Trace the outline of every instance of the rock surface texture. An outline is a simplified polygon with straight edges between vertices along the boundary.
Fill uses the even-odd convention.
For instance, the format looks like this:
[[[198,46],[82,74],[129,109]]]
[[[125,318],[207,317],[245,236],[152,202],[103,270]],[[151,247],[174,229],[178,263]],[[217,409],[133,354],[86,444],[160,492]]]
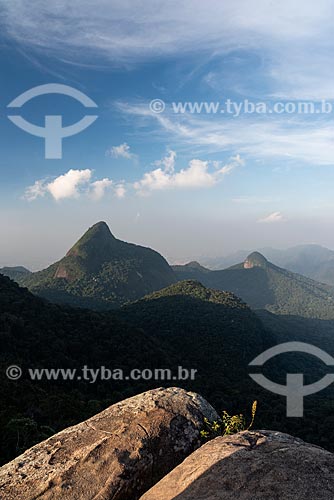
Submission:
[[[175,467],[199,446],[199,431],[203,425],[203,418],[216,419],[217,415],[214,410],[201,396],[176,388],[152,390],[114,405],[90,419],[55,435],[30,449],[10,463],[0,468],[0,499],[12,500],[136,500],[146,491]]]
[[[219,437],[207,443],[192,454],[143,496],[140,500],[280,500],[334,500],[334,454],[326,451],[319,447],[306,443],[301,440],[278,432],[268,431],[251,432],[247,431],[231,436]]]

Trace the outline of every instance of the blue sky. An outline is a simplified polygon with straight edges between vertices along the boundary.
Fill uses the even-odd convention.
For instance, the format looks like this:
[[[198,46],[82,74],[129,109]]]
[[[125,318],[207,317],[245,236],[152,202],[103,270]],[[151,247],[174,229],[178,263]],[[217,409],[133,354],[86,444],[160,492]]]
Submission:
[[[242,113],[238,116],[202,113],[173,113],[172,102],[185,102],[263,102],[271,108],[277,102],[288,103],[334,101],[333,10],[331,1],[283,1],[276,4],[265,0],[212,1],[165,1],[55,0],[52,4],[41,0],[0,0],[0,59],[1,63],[0,98],[1,183],[0,188],[0,265],[25,265],[36,270],[61,257],[87,227],[99,220],[106,220],[117,237],[156,248],[172,262],[226,254],[242,248],[285,247],[301,243],[317,243],[334,248],[333,223],[334,142],[333,113],[308,114],[288,113]],[[98,119],[80,134],[64,139],[62,159],[44,159],[44,140],[22,131],[6,117],[13,112],[6,107],[17,96],[34,87],[51,83],[70,86],[84,93],[96,102]],[[51,94],[31,99],[18,112],[28,121],[43,126],[45,115],[62,115],[65,126],[75,123],[85,115],[95,113],[67,96]],[[160,113],[151,112],[149,105],[153,99],[163,99],[166,109]]]

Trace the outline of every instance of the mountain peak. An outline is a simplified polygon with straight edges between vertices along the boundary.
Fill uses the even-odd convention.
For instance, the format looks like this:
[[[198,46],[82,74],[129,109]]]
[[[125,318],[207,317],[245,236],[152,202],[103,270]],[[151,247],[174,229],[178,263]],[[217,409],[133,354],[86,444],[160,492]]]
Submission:
[[[183,266],[189,269],[204,271],[208,271],[208,269],[201,265],[199,262],[195,261],[192,261],[188,263]]]
[[[155,292],[143,298],[142,301],[149,301],[153,299],[164,299],[172,297],[177,297],[181,296],[185,299],[195,299],[200,301],[226,305],[243,309],[248,308],[234,293],[209,288],[205,287],[200,281],[192,279],[187,279],[173,284],[161,290]]]
[[[100,221],[95,224],[89,228],[83,236],[83,238],[85,237],[104,236],[108,238],[112,237],[114,238],[107,223],[103,221]]]
[[[199,290],[206,290],[206,288],[200,281],[192,279],[187,279],[189,280],[183,280],[169,286],[168,288],[174,292],[178,293],[179,292],[188,293],[186,292],[190,293],[190,294]]]
[[[153,297],[157,297],[159,298],[163,296],[184,295],[195,296],[207,291],[206,287],[202,283],[197,280],[191,279],[186,280],[178,281],[161,290],[154,292],[148,296],[149,298]]]
[[[104,244],[111,244],[109,243],[116,240],[116,239],[111,232],[106,222],[100,221],[89,228],[79,240],[75,244],[69,251],[66,256],[79,255],[81,250],[88,247],[93,246],[94,248],[98,245]]]
[[[257,252],[253,252],[248,256],[244,262],[244,269],[248,269],[256,267],[266,268],[268,265],[268,261],[261,253]]]
[[[30,288],[38,289],[41,296],[42,292],[46,298],[50,297],[52,301],[86,306],[89,302],[94,307],[113,307],[132,300],[136,300],[154,291],[165,287],[175,282],[176,278],[173,271],[164,258],[157,252],[151,249],[123,241],[113,236],[106,222],[100,221],[88,229],[85,233],[72,247],[64,257],[44,270],[37,273],[33,273],[25,280]]]

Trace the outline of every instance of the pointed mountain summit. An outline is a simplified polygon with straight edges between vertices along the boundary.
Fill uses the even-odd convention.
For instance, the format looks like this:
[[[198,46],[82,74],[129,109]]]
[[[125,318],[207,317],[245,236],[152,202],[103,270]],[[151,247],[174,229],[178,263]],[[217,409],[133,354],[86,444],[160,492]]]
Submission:
[[[245,259],[244,264],[244,268],[246,269],[250,269],[256,267],[264,268],[265,269],[269,264],[268,260],[260,253],[258,252],[253,252]]]
[[[22,279],[20,283],[26,286],[32,291],[52,301],[85,307],[103,308],[109,306],[118,306],[131,300],[135,300],[147,294],[165,287],[175,282],[176,278],[172,269],[161,255],[152,249],[121,241],[114,236],[105,222],[99,222],[90,228],[73,246],[62,259],[44,270],[30,275]]]
[[[88,229],[84,234],[73,246],[67,253],[64,259],[60,261],[59,266],[55,274],[55,278],[64,278],[72,281],[78,278],[87,272],[92,273],[96,272],[101,264],[109,260],[110,255],[114,253],[117,249],[117,244],[118,240],[114,237],[106,223],[102,221],[97,223]]]
[[[96,246],[100,245],[103,247],[110,247],[116,240],[116,239],[111,232],[106,222],[102,221],[95,224],[87,230],[85,234],[81,237],[69,251],[66,256],[75,255],[79,255],[88,251],[92,251],[96,250]]]
[[[311,318],[328,319],[334,319],[334,288],[279,267],[271,263],[260,252],[253,252],[243,262],[223,270],[208,271],[204,272],[199,268],[195,270],[185,266],[173,266],[174,272],[179,280],[196,279],[207,287],[219,290],[230,291],[239,297],[254,309],[265,309],[276,314],[295,315]]]

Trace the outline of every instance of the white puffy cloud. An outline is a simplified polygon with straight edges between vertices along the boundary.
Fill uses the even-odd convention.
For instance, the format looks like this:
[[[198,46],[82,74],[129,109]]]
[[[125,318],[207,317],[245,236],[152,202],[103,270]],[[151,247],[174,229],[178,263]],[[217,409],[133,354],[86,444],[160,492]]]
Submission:
[[[175,163],[176,153],[170,150],[169,156],[154,164],[162,165],[149,172],[145,173],[141,180],[134,183],[134,188],[142,194],[157,190],[185,188],[204,188],[211,187],[221,180],[225,175],[229,173],[238,166],[243,165],[243,161],[239,155],[232,157],[229,163],[219,168],[215,165],[216,168],[211,168],[211,162],[197,159],[192,159],[189,163],[187,167],[177,172],[175,170]]]
[[[53,181],[47,184],[46,187],[47,191],[52,195],[54,199],[58,201],[58,200],[66,198],[75,198],[79,196],[79,190],[80,186],[85,185],[90,181],[92,174],[92,170],[88,169],[82,170],[75,170],[71,169],[66,173],[58,177]]]
[[[144,194],[157,190],[172,189],[203,188],[212,187],[235,168],[244,164],[239,155],[231,158],[230,162],[224,165],[219,162],[212,162],[195,159],[190,160],[187,167],[176,172],[175,167],[176,151],[169,150],[168,155],[153,163],[157,168],[145,173],[141,179],[133,183],[134,191]],[[114,182],[108,178],[92,180],[93,170],[88,169],[82,170],[76,170],[72,169],[51,181],[45,180],[37,180],[33,185],[26,188],[24,198],[28,201],[33,201],[48,194],[57,201],[64,199],[75,199],[85,195],[96,201],[101,200],[109,190],[118,198],[124,198],[127,191],[124,181]]]
[[[103,198],[107,190],[113,186],[113,181],[107,178],[104,178],[104,179],[93,182],[90,187],[90,196],[95,200],[99,200]]]
[[[119,158],[119,157],[127,159],[135,159],[136,157],[137,156],[130,151],[130,147],[127,143],[123,143],[118,146],[114,146],[109,149],[106,153],[106,155],[116,157],[114,158]]]
[[[124,198],[124,197],[126,193],[126,189],[123,183],[119,183],[121,184],[116,185],[114,191],[117,198]]]
[[[24,198],[28,201],[33,201],[48,194],[57,201],[64,199],[74,199],[78,198],[82,195],[87,195],[92,199],[97,201],[103,198],[108,190],[113,189],[114,193],[116,197],[123,197],[125,194],[125,187],[121,184],[114,184],[112,180],[108,178],[92,181],[93,170],[89,169],[81,170],[70,169],[69,171],[51,181],[45,180],[37,180],[33,185],[26,188]]]
[[[161,159],[154,162],[154,165],[159,167],[163,167],[164,172],[173,172],[174,170],[176,158],[176,152],[172,150],[168,150],[168,155]]]
[[[284,221],[284,218],[281,212],[273,212],[267,216],[258,220],[259,223],[274,223]]]

